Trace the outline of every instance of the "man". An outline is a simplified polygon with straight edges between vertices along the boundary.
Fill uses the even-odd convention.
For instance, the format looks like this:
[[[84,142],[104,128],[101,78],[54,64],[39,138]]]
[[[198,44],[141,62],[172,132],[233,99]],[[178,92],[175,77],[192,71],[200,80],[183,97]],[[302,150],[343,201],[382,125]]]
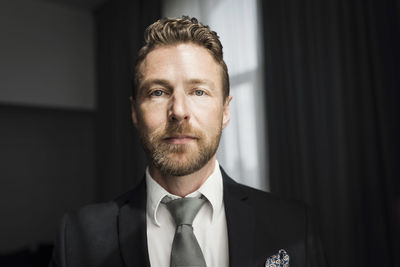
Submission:
[[[112,202],[85,207],[64,217],[59,238],[52,261],[50,266],[150,266],[154,267],[171,266],[245,267],[256,266],[322,266],[319,249],[309,226],[310,220],[305,207],[300,203],[283,200],[264,192],[234,182],[220,167],[216,159],[216,152],[222,131],[230,120],[229,104],[232,98],[229,94],[229,78],[222,52],[222,46],[216,33],[193,18],[184,17],[177,19],[162,19],[149,26],[145,35],[146,45],[139,51],[134,76],[134,89],[132,99],[132,120],[139,132],[148,160],[148,166],[143,181],[135,188]]]

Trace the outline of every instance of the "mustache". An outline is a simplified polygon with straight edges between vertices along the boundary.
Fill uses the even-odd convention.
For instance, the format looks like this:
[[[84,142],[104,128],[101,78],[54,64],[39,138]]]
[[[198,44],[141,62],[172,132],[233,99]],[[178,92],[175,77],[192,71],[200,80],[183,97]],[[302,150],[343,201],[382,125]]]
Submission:
[[[176,135],[187,135],[192,137],[199,138],[203,137],[203,132],[195,128],[189,123],[169,123],[164,130],[162,135],[168,137]]]

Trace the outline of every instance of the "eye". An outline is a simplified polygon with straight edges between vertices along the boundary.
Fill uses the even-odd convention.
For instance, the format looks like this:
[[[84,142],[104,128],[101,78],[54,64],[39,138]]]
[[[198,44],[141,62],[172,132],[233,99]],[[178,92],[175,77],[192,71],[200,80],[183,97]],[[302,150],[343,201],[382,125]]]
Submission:
[[[204,95],[204,91],[202,90],[197,89],[196,91],[195,89],[195,95],[198,96],[203,96]]]
[[[161,90],[155,90],[153,91],[152,91],[150,95],[153,96],[162,96],[164,92]]]

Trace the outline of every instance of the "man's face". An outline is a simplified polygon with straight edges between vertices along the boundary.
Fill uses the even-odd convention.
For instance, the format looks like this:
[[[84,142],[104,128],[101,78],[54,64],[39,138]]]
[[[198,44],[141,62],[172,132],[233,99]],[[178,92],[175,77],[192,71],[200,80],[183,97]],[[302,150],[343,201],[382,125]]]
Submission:
[[[142,63],[140,69],[142,77],[135,101],[133,101],[132,114],[132,119],[139,132],[151,164],[164,174],[176,176],[187,175],[201,169],[210,159],[215,159],[215,155],[223,128],[228,124],[230,116],[229,109],[230,96],[225,102],[223,97],[221,68],[206,49],[194,44],[183,43],[173,46],[161,46],[150,52]]]

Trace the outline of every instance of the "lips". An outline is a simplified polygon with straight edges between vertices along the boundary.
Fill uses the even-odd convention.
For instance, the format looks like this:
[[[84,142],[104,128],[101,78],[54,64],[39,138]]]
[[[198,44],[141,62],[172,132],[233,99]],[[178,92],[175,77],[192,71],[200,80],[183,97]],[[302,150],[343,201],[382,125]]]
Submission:
[[[162,140],[164,140],[169,143],[174,144],[186,144],[192,141],[198,140],[198,138],[194,136],[190,135],[176,134],[178,135],[172,135],[167,137]]]

